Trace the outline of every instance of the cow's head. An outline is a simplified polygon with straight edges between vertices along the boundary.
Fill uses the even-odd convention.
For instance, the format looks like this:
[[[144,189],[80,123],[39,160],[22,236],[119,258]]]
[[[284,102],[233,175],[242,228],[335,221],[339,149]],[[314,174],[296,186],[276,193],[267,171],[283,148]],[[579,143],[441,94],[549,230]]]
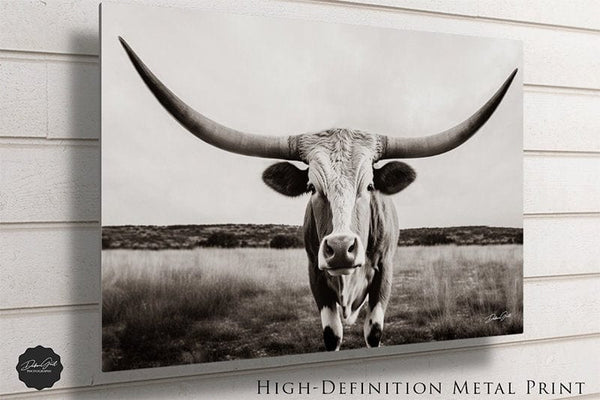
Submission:
[[[263,181],[276,191],[287,196],[297,196],[308,193],[310,197],[310,207],[320,245],[318,251],[318,267],[327,271],[333,275],[349,274],[365,263],[367,242],[369,233],[370,217],[372,195],[377,191],[388,195],[397,193],[410,184],[415,178],[415,173],[409,166],[401,162],[393,161],[379,168],[374,168],[374,163],[380,156],[381,146],[380,137],[363,132],[344,129],[336,129],[314,134],[298,135],[297,146],[302,160],[309,165],[307,169],[299,168],[289,162],[280,162],[269,167],[263,174]]]
[[[396,161],[388,163],[379,168],[374,167],[375,162],[386,159],[429,157],[454,149],[470,138],[489,118],[500,103],[516,74],[516,68],[494,95],[481,108],[465,121],[450,129],[431,136],[411,138],[391,137],[344,129],[335,129],[313,134],[274,137],[244,133],[216,123],[191,108],[166,87],[137,56],[124,40],[119,38],[138,73],[159,102],[188,130],[202,140],[221,149],[249,156],[301,161],[308,165],[308,169],[301,169],[290,163],[282,162],[269,167],[263,174],[264,182],[278,192],[288,196],[298,196],[308,192],[319,238],[318,266],[333,275],[349,274],[365,263],[370,214],[370,202],[375,190],[389,196],[401,191],[415,179],[415,173],[408,165]]]

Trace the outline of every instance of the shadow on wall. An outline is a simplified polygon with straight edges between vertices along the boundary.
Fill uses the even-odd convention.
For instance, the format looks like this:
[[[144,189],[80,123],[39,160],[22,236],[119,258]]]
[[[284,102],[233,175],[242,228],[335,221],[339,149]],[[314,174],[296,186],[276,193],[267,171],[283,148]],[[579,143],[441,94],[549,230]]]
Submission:
[[[70,354],[75,355],[73,360],[63,359],[66,371],[71,370],[70,374],[79,375],[77,381],[89,383],[96,381],[101,369],[101,229],[99,224],[101,213],[101,176],[100,143],[94,140],[88,142],[81,140],[77,143],[89,149],[87,157],[72,157],[69,161],[69,173],[65,180],[69,183],[73,182],[78,186],[71,191],[72,197],[69,202],[71,207],[65,220],[84,223],[75,229],[76,233],[69,235],[72,258],[76,270],[73,274],[71,298],[81,298],[82,288],[89,288],[93,282],[92,291],[96,297],[94,310],[89,317],[83,318],[83,313],[76,312],[71,318],[70,332],[76,336],[68,346],[77,345],[82,348],[71,349]],[[89,57],[84,57],[85,61],[72,63],[65,69],[69,76],[60,81],[67,87],[56,90],[69,90],[63,98],[68,99],[66,104],[57,104],[55,98],[48,97],[49,108],[58,106],[60,115],[65,119],[55,128],[62,129],[61,136],[77,139],[100,139],[100,66],[99,59],[95,62]],[[79,34],[70,37],[70,48],[79,51],[83,49],[99,49],[99,36],[94,34]],[[83,192],[94,192],[94,198],[90,201],[84,196],[79,196]],[[93,267],[91,271],[87,268],[80,268],[80,263]],[[70,155],[78,153],[73,151]],[[93,323],[92,327],[86,326]],[[89,294],[84,298],[90,298]]]

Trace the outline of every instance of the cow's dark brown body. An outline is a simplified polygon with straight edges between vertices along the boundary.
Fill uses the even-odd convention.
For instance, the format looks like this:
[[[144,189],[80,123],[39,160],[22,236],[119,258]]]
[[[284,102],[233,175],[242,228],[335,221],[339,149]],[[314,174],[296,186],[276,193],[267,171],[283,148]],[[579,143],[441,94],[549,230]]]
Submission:
[[[317,232],[315,220],[313,216],[311,202],[307,207],[304,222],[304,231],[305,247],[308,257],[308,267],[311,290],[322,318],[324,341],[327,350],[338,350],[344,333],[340,329],[342,321],[353,323],[362,307],[366,304],[367,310],[364,327],[365,342],[371,347],[378,347],[383,329],[383,318],[390,296],[393,273],[393,261],[398,241],[399,230],[396,211],[391,198],[378,192],[372,192],[371,198],[369,234],[367,248],[367,262],[350,276],[332,276],[325,271],[318,268],[318,252],[321,241]],[[357,288],[352,297],[343,299],[344,285],[352,285]],[[323,317],[323,308],[331,310],[327,315],[328,319]],[[381,309],[377,316],[372,313],[377,308]]]

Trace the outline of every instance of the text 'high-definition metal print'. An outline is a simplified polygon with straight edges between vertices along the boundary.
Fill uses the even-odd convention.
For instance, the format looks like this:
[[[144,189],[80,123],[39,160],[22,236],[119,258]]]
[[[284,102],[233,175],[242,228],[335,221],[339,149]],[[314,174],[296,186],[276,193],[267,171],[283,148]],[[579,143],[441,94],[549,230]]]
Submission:
[[[101,33],[102,117],[102,347],[104,371],[203,363],[201,370],[210,372],[399,353],[405,344],[521,333],[523,328],[522,263],[522,51],[520,42],[306,20],[112,4],[103,4]]]

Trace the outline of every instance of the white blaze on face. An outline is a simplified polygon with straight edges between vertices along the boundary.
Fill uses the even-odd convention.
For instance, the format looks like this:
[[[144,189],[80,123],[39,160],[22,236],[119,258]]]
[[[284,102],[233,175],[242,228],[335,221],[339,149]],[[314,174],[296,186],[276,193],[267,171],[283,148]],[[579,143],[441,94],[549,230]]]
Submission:
[[[370,211],[370,193],[367,189],[373,178],[372,164],[377,148],[377,143],[373,136],[358,131],[342,130],[332,130],[320,134],[307,136],[305,140],[300,142],[301,151],[309,165],[309,182],[317,189],[310,199],[317,224],[317,230],[321,241],[318,259],[319,268],[328,269],[325,238],[352,238],[350,245],[355,257],[347,268],[339,268],[328,271],[333,275],[347,275],[352,273],[355,267],[365,264],[365,244],[368,238]]]

